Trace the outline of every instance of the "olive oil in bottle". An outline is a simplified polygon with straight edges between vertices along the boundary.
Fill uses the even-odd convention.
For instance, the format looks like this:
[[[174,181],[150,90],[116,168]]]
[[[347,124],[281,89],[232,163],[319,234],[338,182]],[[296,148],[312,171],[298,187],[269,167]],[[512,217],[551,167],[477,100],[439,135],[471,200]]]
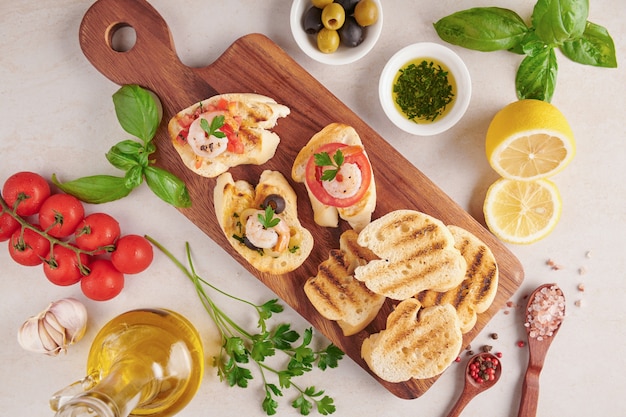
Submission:
[[[87,361],[87,377],[59,392],[51,400],[51,407],[57,412],[56,417],[83,416],[117,417],[138,416],[172,416],[182,409],[194,396],[202,379],[204,368],[204,360],[201,340],[195,328],[182,316],[172,311],[161,309],[142,309],[127,312],[113,319],[102,328],[93,341]]]

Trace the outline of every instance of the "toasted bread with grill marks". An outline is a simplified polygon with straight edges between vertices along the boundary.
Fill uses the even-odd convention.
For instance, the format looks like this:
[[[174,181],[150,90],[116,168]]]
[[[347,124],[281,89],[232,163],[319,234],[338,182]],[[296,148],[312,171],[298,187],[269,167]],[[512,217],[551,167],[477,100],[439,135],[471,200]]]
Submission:
[[[423,379],[434,377],[444,371],[454,360],[458,355],[462,347],[462,334],[459,327],[458,317],[453,307],[448,304],[422,308],[420,302],[414,298],[409,298],[399,303],[387,319],[386,329],[378,333],[370,335],[362,344],[361,355],[371,370],[383,380],[394,383],[406,381],[412,378]]]
[[[450,304],[455,308],[460,319],[462,333],[467,333],[473,328],[477,320],[477,315],[487,310],[495,298],[498,286],[499,271],[494,255],[486,244],[470,232],[460,227],[450,225],[448,227],[455,239],[455,246],[465,258],[467,265],[465,277],[461,284],[454,288],[445,292],[438,292],[430,290],[420,292],[416,297],[424,307],[443,304]]]
[[[330,320],[337,321],[345,336],[356,334],[364,328],[375,318],[384,302],[386,297],[371,292],[364,284],[353,277],[353,272],[356,267],[376,258],[374,254],[366,248],[360,247],[356,242],[358,234],[352,230],[348,230],[340,236],[340,249],[331,250],[328,259],[319,265],[317,275],[308,279],[304,287],[305,294],[316,309],[322,316]]]
[[[412,210],[397,210],[387,214],[369,224],[359,234],[357,243],[372,250],[379,258],[355,269],[355,278],[364,282],[371,291],[396,300],[403,300],[414,296],[424,290],[446,291],[459,285],[465,277],[466,261],[454,244],[454,238],[448,228],[439,220],[424,213]]]

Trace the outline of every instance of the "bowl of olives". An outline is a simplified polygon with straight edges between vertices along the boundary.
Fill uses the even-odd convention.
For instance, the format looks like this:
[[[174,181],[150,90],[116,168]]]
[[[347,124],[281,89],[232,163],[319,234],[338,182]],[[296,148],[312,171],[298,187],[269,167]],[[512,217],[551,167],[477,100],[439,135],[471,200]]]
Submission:
[[[380,0],[293,0],[290,16],[291,32],[296,42],[303,52],[311,58],[322,63],[334,65],[341,65],[354,62],[362,58],[373,48],[379,37],[382,30],[383,14]]]
[[[450,129],[462,118],[470,102],[472,86],[469,71],[459,56],[449,48],[441,44],[429,42],[421,42],[404,47],[393,55],[384,67],[379,80],[379,100],[386,115],[395,125],[406,132],[416,135],[427,136],[438,134]]]

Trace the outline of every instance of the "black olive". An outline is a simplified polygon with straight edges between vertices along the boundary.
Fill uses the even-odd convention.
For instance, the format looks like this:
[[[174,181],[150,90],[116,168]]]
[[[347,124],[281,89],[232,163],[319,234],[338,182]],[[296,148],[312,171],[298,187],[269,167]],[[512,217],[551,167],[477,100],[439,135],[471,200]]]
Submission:
[[[285,210],[286,203],[283,197],[277,194],[271,194],[265,198],[261,206],[264,209],[269,206],[273,209],[274,213],[279,214]]]
[[[354,17],[348,16],[346,19],[344,24],[340,30],[339,28],[339,34],[341,41],[345,46],[354,47],[359,45],[363,40],[363,29],[356,21]]]
[[[353,13],[357,3],[360,1],[358,0],[336,0],[333,2],[340,4],[344,9],[346,13],[346,15],[352,14]]]
[[[320,31],[323,26],[321,18],[322,9],[312,6],[304,15],[303,26],[306,33],[309,34],[315,34]]]
[[[250,241],[247,237],[248,236],[244,236],[242,239],[242,241],[245,245],[247,247],[250,249],[254,250],[258,250],[261,249],[257,247],[253,244]]]

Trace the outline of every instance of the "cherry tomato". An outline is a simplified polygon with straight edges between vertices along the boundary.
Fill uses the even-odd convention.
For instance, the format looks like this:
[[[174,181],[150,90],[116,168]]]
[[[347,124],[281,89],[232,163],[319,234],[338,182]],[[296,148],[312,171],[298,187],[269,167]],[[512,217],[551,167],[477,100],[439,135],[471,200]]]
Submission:
[[[18,203],[16,213],[21,216],[29,216],[38,212],[42,204],[51,195],[50,187],[46,179],[38,174],[32,172],[24,171],[15,174],[8,178],[4,184],[2,191],[3,198],[10,208],[14,208],[17,201]]]
[[[340,149],[344,157],[344,163],[351,163],[356,164],[361,171],[362,177],[362,181],[359,189],[353,196],[346,198],[338,198],[331,195],[324,189],[321,177],[323,173],[323,167],[316,165],[314,155],[307,162],[305,179],[308,187],[312,194],[323,204],[330,206],[342,208],[354,205],[364,197],[369,187],[372,177],[372,172],[370,163],[362,147],[358,146],[350,146],[340,143],[330,143],[320,147],[316,153],[328,153],[331,158],[335,155],[336,151]]]
[[[84,217],[84,208],[81,202],[75,197],[68,194],[61,193],[51,195],[42,205],[39,212],[39,225],[52,236],[59,238],[66,237],[75,232],[78,225]]]
[[[91,262],[90,267],[90,273],[82,278],[80,282],[82,292],[88,298],[97,301],[104,301],[112,299],[120,293],[123,289],[125,280],[124,275],[113,266],[112,262],[106,259],[96,259]]]
[[[54,284],[61,286],[68,286],[79,282],[83,276],[81,267],[88,267],[89,257],[83,253],[78,254],[74,251],[61,245],[55,245],[43,264],[44,273],[48,280]],[[80,256],[80,265],[78,261]]]
[[[75,243],[80,249],[91,252],[97,249],[104,249],[98,252],[103,253],[107,251],[106,247],[111,247],[119,237],[121,232],[119,223],[110,215],[103,213],[92,213],[85,217],[80,223],[75,232]]]
[[[141,236],[132,234],[120,237],[116,245],[116,249],[111,254],[111,260],[114,266],[120,271],[126,274],[135,274],[144,271],[151,263],[153,259],[153,249],[151,244],[148,240]]]
[[[10,214],[5,212],[0,215],[0,242],[8,240],[10,238],[14,231],[18,229],[20,225],[18,221],[13,218]]]
[[[13,233],[8,243],[9,253],[13,260],[18,263],[25,266],[35,266],[41,264],[50,252],[50,244],[49,240],[36,232],[28,228],[23,229],[20,228]],[[38,225],[32,225],[39,229],[41,228]]]

